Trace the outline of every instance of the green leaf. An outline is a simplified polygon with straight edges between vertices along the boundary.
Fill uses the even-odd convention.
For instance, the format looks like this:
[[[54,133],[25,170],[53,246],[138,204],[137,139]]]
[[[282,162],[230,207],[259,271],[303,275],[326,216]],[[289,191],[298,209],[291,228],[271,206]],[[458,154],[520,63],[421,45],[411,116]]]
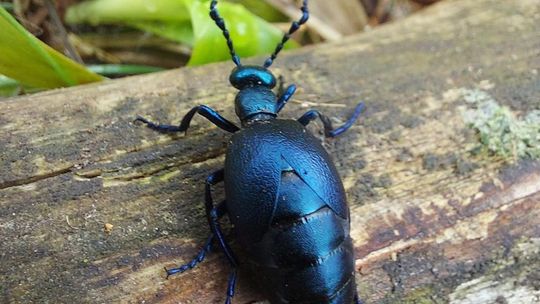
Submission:
[[[65,19],[67,23],[75,24],[86,22],[93,25],[132,22],[158,21],[171,22],[179,22],[191,20],[186,6],[184,0],[94,0],[92,1],[86,1],[69,7],[66,13]]]
[[[260,17],[269,22],[287,22],[289,19],[282,13],[273,6],[266,1],[256,0],[231,0],[231,2],[236,3],[240,3],[250,11]]]
[[[0,54],[0,73],[16,80],[25,85],[38,88],[51,88],[69,86],[102,80],[104,78],[89,71],[83,66],[71,60],[45,44],[25,30],[10,14],[0,7]]]
[[[171,22],[150,21],[132,22],[126,22],[127,25],[134,27],[146,32],[150,32],[159,36],[161,36],[167,39],[185,44],[189,46],[193,46],[194,42],[193,31],[190,20],[185,21]]]
[[[15,80],[2,75],[0,75],[0,96],[5,97],[10,97],[15,96],[21,91],[20,84]]]
[[[270,54],[281,39],[283,35],[281,31],[257,16],[251,13],[241,5],[226,3],[222,3],[219,7],[220,13],[225,20],[236,50],[240,57],[247,57],[262,54]],[[208,15],[208,2],[193,1],[190,9],[192,20],[192,24],[194,31],[195,43],[192,54],[188,65],[197,65],[215,61],[220,61],[230,59],[229,52],[223,35],[212,19]]]

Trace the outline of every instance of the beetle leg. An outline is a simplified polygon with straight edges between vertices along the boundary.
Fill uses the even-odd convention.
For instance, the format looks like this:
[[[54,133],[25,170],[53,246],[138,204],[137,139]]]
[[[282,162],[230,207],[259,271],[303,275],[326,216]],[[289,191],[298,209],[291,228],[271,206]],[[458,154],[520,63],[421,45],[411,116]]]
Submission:
[[[312,121],[318,117],[322,122],[324,127],[325,137],[335,137],[343,133],[349,129],[360,115],[365,107],[364,102],[357,105],[353,114],[343,125],[335,129],[332,126],[332,124],[329,118],[316,110],[311,110],[302,115],[297,121],[306,126]]]
[[[188,263],[187,263],[176,268],[172,268],[170,269],[165,268],[165,270],[167,274],[167,278],[172,275],[185,272],[186,271],[193,268],[203,261],[207,253],[211,252],[212,243],[214,239],[214,235],[212,233],[207,240],[205,244],[202,249],[193,260]]]
[[[205,192],[205,205],[208,219],[210,227],[213,233],[216,237],[224,253],[231,264],[232,267],[237,267],[237,260],[224,237],[220,227],[219,220],[218,222],[220,209],[219,208],[215,208],[214,205],[211,192],[211,186],[212,186],[224,180],[224,169],[220,169],[209,176],[206,181]],[[225,209],[220,212],[225,212]]]
[[[218,220],[217,209],[212,209],[208,217],[209,217],[210,227],[212,231],[216,237],[220,246],[231,265],[234,269],[238,265],[237,260],[230,247],[225,239]]]
[[[211,187],[224,180],[224,169],[221,169],[211,174],[206,180],[205,193],[206,208],[208,220],[213,233],[216,237],[223,251],[233,268],[228,281],[227,295],[225,304],[231,304],[232,298],[234,296],[237,274],[236,269],[238,265],[237,261],[222,233],[218,219],[226,212],[225,201],[219,204],[218,207],[214,207],[211,191]]]
[[[162,124],[157,124],[150,121],[140,116],[136,117],[135,121],[140,121],[146,124],[150,128],[161,133],[186,132],[194,115],[197,113],[203,116],[209,120],[214,124],[220,128],[226,131],[233,133],[239,130],[237,126],[223,117],[213,109],[205,105],[200,105],[191,109],[183,118],[179,126],[170,125]]]
[[[178,267],[169,269],[165,268],[167,274],[167,278],[172,275],[182,273],[193,268],[203,261],[206,256],[212,249],[212,244],[215,238],[214,234],[210,234],[202,249],[201,250],[194,259],[187,263]],[[220,218],[226,213],[225,201],[222,201],[216,208],[217,217]]]
[[[237,277],[237,273],[236,269],[233,269],[233,270],[229,276],[227,292],[227,296],[226,299],[225,304],[230,304],[232,303],[232,299],[234,295],[235,291],[236,281]]]
[[[290,84],[284,92],[279,92],[280,95],[277,102],[278,106],[277,110],[278,114],[283,108],[290,98],[292,97],[296,90],[296,85],[292,84],[291,86]],[[281,88],[280,91],[283,91]]]

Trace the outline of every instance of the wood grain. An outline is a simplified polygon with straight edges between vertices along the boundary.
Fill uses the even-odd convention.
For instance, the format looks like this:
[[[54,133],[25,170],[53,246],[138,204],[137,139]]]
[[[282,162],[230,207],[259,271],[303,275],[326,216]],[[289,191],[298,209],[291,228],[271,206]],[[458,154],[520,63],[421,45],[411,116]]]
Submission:
[[[324,142],[344,180],[352,214],[352,232],[357,258],[359,292],[366,303],[538,303],[540,296],[540,162],[528,159],[512,164],[498,156],[483,152],[472,153],[481,142],[463,120],[463,112],[471,106],[463,100],[466,92],[481,92],[519,116],[540,108],[540,0],[464,0],[442,2],[410,18],[343,41],[289,52],[278,59],[273,72],[298,85],[300,89],[281,116],[298,117],[310,107],[316,107],[340,123],[361,98],[369,107],[363,120],[342,137]],[[221,254],[211,254],[204,263],[192,271],[166,280],[162,269],[191,259],[209,234],[203,210],[203,182],[206,176],[223,165],[223,155],[229,135],[197,117],[187,135],[163,136],[131,122],[137,113],[164,122],[177,122],[193,105],[205,103],[232,119],[235,90],[226,81],[233,64],[225,63],[170,71],[20,97],[0,102],[0,303],[220,303],[224,299],[228,266]],[[240,279],[235,304],[263,300],[244,273]],[[320,135],[320,124],[309,129]]]

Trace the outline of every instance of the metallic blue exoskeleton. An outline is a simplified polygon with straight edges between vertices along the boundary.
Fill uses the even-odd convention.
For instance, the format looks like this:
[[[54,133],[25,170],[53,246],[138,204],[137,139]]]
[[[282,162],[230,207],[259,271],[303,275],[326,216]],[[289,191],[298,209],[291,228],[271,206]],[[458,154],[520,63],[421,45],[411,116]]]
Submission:
[[[303,3],[301,19],[294,22],[274,52],[265,62],[263,66],[243,66],[235,52],[226,27],[216,8],[217,1],[213,0],[210,6],[210,14],[225,36],[233,60],[237,66],[232,72],[229,79],[232,85],[239,90],[235,100],[236,113],[242,124],[242,130],[210,108],[203,105],[195,107],[186,114],[179,126],[155,124],[141,117],[136,118],[151,128],[164,133],[186,131],[195,113],[200,114],[222,129],[234,134],[229,142],[224,169],[218,170],[208,177],[205,190],[206,212],[212,234],[197,257],[189,263],[166,271],[170,275],[183,272],[196,266],[211,249],[214,243],[218,244],[232,266],[225,303],[231,303],[235,288],[237,268],[242,265],[252,271],[261,288],[273,303],[309,303],[342,304],[360,303],[356,291],[354,276],[354,255],[352,242],[349,235],[350,221],[344,188],[330,157],[317,139],[306,130],[305,126],[318,117],[322,121],[326,137],[334,137],[346,131],[358,117],[363,109],[363,103],[357,106],[351,118],[341,127],[333,129],[329,118],[315,110],[308,111],[297,120],[277,119],[278,114],[297,89],[293,84],[277,96],[272,90],[276,84],[276,79],[268,69],[290,35],[308,20],[307,0]],[[239,260],[231,249],[220,228],[219,220],[227,213],[242,251]],[[226,199],[215,206],[212,196],[211,186],[224,181]]]

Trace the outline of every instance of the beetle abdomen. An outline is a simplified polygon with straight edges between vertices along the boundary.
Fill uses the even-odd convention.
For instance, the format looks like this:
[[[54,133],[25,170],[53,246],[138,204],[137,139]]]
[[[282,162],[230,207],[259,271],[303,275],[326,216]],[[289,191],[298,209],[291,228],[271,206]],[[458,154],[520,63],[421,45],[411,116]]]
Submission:
[[[340,217],[321,200],[293,171],[282,173],[278,200],[271,226],[260,241],[248,247],[248,258],[261,287],[269,293],[272,303],[300,303],[349,304],[353,302],[355,292],[354,271],[354,262],[352,242],[349,236],[349,219]]]

